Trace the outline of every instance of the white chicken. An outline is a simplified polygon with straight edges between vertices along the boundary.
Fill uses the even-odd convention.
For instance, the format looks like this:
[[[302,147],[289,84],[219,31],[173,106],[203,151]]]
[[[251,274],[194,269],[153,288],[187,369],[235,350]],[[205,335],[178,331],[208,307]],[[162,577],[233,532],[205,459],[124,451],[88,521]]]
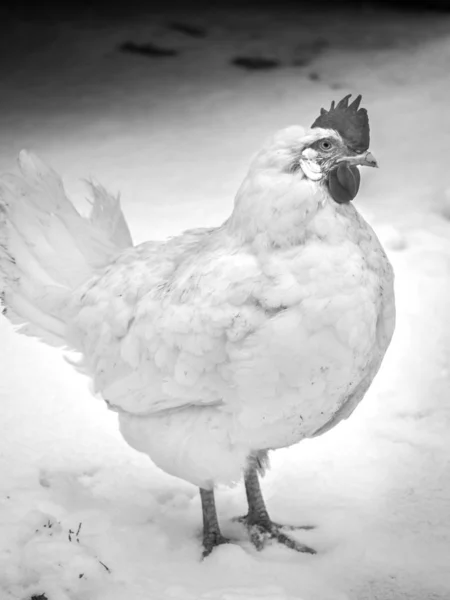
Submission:
[[[377,166],[369,151],[368,111],[360,107],[361,96],[349,105],[349,95],[321,113],[309,130],[296,126],[280,131],[258,152],[237,194],[232,214],[221,227],[188,231],[165,242],[149,242],[134,246],[117,200],[93,185],[94,205],[90,217],[82,217],[66,197],[60,178],[36,157],[23,151],[19,160],[21,176],[3,176],[0,189],[0,267],[5,313],[13,322],[22,324],[22,332],[80,351],[82,358],[78,366],[92,378],[95,391],[118,413],[121,433],[130,446],[148,455],[162,470],[200,487],[203,515],[203,555],[208,555],[216,545],[227,542],[220,532],[213,491],[216,484],[232,484],[244,474],[249,510],[243,519],[258,550],[271,538],[299,551],[315,552],[288,535],[270,519],[259,487],[258,472],[264,472],[268,450],[291,446],[304,438],[320,435],[350,415],[365,394],[379,368],[394,331],[395,316],[392,268],[375,234],[351,204],[359,189],[358,165]]]

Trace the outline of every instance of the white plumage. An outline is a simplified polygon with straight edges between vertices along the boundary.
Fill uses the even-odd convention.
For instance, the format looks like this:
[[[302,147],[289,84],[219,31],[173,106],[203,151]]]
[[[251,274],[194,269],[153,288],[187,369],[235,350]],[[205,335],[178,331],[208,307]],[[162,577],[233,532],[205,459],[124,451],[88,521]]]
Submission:
[[[232,216],[219,228],[192,230],[165,242],[148,242],[134,247],[118,202],[99,187],[91,186],[94,200],[90,218],[82,218],[65,195],[60,178],[33,155],[20,153],[20,177],[3,177],[1,185],[2,226],[0,239],[3,250],[0,260],[7,316],[27,324],[24,332],[66,345],[82,353],[82,369],[92,378],[95,389],[118,414],[122,435],[131,446],[145,453],[163,470],[205,489],[239,480],[250,458],[260,451],[285,447],[325,431],[352,412],[368,388],[381,363],[394,329],[393,271],[376,236],[351,203],[335,203],[320,177],[320,162],[315,162],[314,143],[326,137],[339,145],[343,142],[338,132],[317,127],[307,131],[295,126],[277,134],[256,156],[238,192]],[[288,169],[293,160],[305,168]]]

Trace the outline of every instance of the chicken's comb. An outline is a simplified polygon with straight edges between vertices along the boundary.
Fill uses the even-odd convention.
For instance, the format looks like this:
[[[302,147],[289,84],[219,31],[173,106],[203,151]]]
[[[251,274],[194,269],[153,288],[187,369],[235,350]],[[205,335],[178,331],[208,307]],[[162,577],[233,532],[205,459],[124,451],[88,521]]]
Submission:
[[[352,149],[358,152],[364,152],[369,148],[370,140],[370,133],[368,115],[366,109],[360,107],[362,96],[358,95],[353,102],[349,104],[350,93],[336,104],[332,101],[329,112],[322,108],[320,112],[320,116],[316,119],[311,127],[319,127],[327,129],[334,129],[341,135]]]

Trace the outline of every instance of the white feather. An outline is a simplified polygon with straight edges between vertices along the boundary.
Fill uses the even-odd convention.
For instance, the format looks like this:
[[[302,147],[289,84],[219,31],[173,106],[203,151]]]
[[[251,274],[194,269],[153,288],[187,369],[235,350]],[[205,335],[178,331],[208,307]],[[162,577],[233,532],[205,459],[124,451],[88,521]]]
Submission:
[[[17,324],[28,324],[21,332],[46,338],[46,331],[52,344],[57,337],[60,344],[66,344],[67,305],[73,290],[112,260],[119,251],[133,243],[121,212],[118,199],[109,196],[103,188],[90,185],[94,198],[91,215],[84,219],[77,211],[66,195],[61,180],[58,175],[33,154],[23,151],[19,157],[20,175],[4,175],[0,183],[0,211],[2,222],[0,233],[0,271],[3,275],[3,295],[10,319]]]

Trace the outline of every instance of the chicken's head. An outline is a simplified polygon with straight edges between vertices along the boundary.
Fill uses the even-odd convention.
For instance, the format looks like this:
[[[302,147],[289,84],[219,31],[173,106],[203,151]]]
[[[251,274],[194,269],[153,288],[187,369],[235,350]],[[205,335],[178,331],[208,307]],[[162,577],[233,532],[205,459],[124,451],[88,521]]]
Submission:
[[[331,196],[337,203],[345,203],[354,199],[359,189],[360,177],[357,165],[364,166],[376,167],[377,163],[372,154],[368,151],[370,140],[369,122],[366,109],[360,108],[361,94],[349,105],[349,94],[336,104],[333,100],[329,112],[322,108],[320,115],[314,122],[309,133],[303,139],[302,149],[297,163],[293,168],[300,168],[305,177],[313,181],[321,181],[326,185]]]
[[[370,137],[368,117],[366,109],[360,108],[361,96],[359,96],[349,105],[349,94],[336,104],[332,102],[329,112],[323,109],[309,130],[296,126],[279,131],[267,144],[257,156],[254,164],[257,169],[299,176],[326,187],[331,197],[338,203],[346,203],[354,199],[359,190],[360,176],[357,166],[377,167],[377,163],[372,154],[368,152]]]
[[[263,236],[267,243],[280,245],[303,239],[305,227],[318,211],[329,206],[336,208],[335,204],[348,204],[358,193],[360,181],[358,166],[377,167],[377,162],[369,151],[369,127],[367,111],[360,107],[361,95],[349,105],[349,95],[337,103],[333,102],[329,111],[323,110],[308,131],[299,126],[288,127],[275,134],[254,157],[247,175],[237,193],[233,213],[228,223],[243,235],[248,240]]]

